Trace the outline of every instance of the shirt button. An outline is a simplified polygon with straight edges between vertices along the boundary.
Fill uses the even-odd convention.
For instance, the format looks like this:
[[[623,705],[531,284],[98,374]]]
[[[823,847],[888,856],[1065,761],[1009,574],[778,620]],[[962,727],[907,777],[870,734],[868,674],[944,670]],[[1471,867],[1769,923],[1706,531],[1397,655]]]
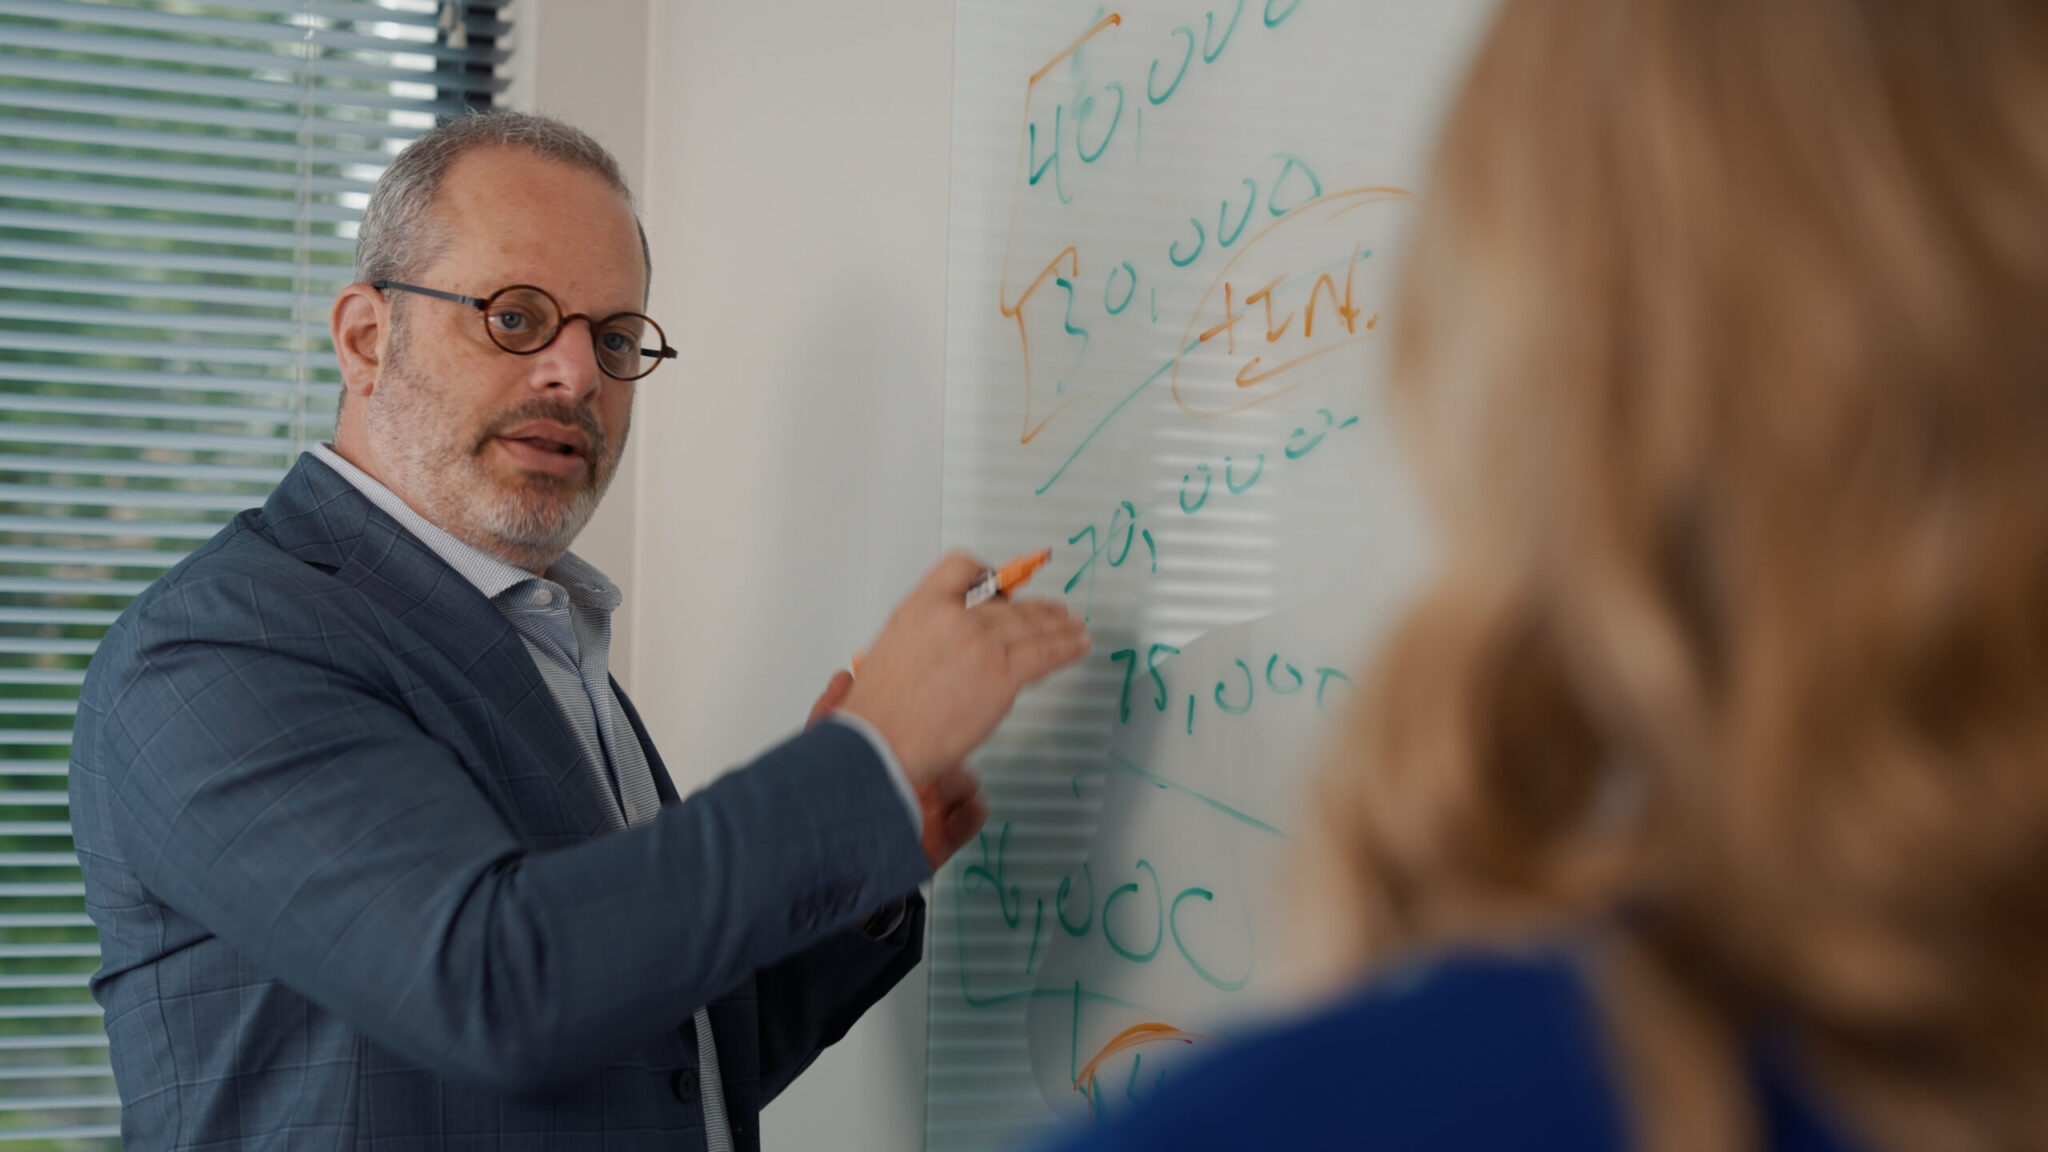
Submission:
[[[674,1072],[670,1079],[671,1092],[678,1101],[688,1103],[695,1098],[698,1088],[698,1072],[693,1068],[683,1068]]]

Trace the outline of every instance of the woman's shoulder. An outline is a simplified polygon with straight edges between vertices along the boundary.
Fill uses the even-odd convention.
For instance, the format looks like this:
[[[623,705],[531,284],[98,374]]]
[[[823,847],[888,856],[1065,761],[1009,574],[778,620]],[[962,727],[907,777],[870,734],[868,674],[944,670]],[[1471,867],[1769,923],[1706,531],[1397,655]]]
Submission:
[[[1432,956],[1376,978],[1334,1003],[1246,1038],[1163,1086],[1146,1106],[1080,1140],[1075,1149],[1315,1148],[1340,1146],[1568,1148],[1588,1152],[1627,1147],[1619,1098],[1603,1055],[1595,1006],[1570,952],[1554,947],[1510,950],[1462,950]]]

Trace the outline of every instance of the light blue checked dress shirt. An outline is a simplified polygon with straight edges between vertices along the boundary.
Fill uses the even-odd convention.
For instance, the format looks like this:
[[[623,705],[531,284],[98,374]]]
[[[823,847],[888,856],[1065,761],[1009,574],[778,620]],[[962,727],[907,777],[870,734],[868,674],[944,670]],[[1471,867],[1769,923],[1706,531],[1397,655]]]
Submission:
[[[484,553],[428,521],[386,487],[322,443],[311,451],[477,588],[501,612],[519,636],[582,749],[585,770],[614,802],[613,814],[620,827],[652,819],[661,804],[652,771],[610,684],[608,665],[611,614],[621,604],[621,592],[604,574],[572,553],[564,553],[541,577]],[[693,1018],[699,1053],[699,1080],[709,1152],[731,1152],[732,1144],[716,1050],[707,1010],[700,1007]],[[832,718],[853,727],[872,743],[911,811],[913,825],[922,831],[922,814],[905,775],[885,740],[860,718],[840,712]]]

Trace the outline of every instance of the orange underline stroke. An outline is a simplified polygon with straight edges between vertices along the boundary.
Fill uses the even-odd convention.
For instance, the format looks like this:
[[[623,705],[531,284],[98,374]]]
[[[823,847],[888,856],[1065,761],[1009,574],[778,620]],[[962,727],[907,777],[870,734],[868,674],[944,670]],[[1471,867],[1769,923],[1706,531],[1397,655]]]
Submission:
[[[1148,1022],[1132,1026],[1116,1036],[1084,1066],[1074,1081],[1075,1090],[1087,1096],[1087,1085],[1095,1079],[1097,1069],[1104,1061],[1123,1051],[1161,1040],[1173,1040],[1188,1044],[1198,1041],[1210,1041],[1213,1037],[1183,1031],[1163,1023]]]
[[[1295,367],[1333,352],[1341,350],[1358,342],[1360,338],[1354,336],[1290,359],[1264,372],[1254,373],[1253,369],[1259,365],[1261,358],[1254,356],[1240,368],[1236,376],[1236,384],[1241,389],[1253,387],[1273,377],[1286,372]]]

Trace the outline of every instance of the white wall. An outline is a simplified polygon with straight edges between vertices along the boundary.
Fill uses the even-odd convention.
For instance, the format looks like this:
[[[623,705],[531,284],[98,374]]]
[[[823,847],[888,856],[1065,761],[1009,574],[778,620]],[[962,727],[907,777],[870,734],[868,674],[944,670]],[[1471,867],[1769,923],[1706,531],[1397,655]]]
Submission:
[[[687,791],[795,729],[834,668],[843,666],[937,553],[953,11],[949,0],[677,2],[653,0],[522,0],[521,67],[533,72],[517,101],[570,117],[625,154],[629,120],[601,119],[644,82],[641,192],[656,265],[651,311],[683,355],[641,386],[630,466],[578,548],[620,579],[632,602],[630,654],[617,663],[680,787]],[[775,1152],[820,1148],[889,1152],[922,1148],[925,976],[920,968],[765,1114],[763,1146]],[[644,31],[645,58],[635,62],[607,45],[634,44]]]
[[[510,13],[516,30],[509,72],[511,84],[503,98],[509,106],[563,117],[597,137],[617,158],[631,187],[645,192],[648,54],[643,47],[649,0],[516,0]],[[628,451],[598,513],[577,540],[574,548],[617,582],[626,598],[614,621],[611,667],[630,694],[636,686],[630,674],[640,648],[635,520],[639,501],[637,437],[629,437]]]

